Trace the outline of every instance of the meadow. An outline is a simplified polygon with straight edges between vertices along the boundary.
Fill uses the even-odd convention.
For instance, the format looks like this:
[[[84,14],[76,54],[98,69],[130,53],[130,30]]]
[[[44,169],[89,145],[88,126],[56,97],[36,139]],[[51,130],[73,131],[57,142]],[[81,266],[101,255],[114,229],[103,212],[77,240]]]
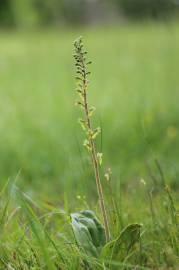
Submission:
[[[39,31],[33,32],[22,32],[1,31],[0,36],[0,161],[1,211],[0,230],[0,269],[163,269],[179,269],[178,257],[179,253],[178,216],[177,207],[178,203],[179,173],[178,163],[179,143],[178,101],[179,93],[178,89],[179,81],[178,71],[179,53],[179,33],[178,22],[165,23],[134,24],[106,27]],[[75,70],[73,56],[73,40],[80,35],[83,35],[85,46],[88,51],[88,59],[92,60],[89,93],[89,102],[96,107],[94,122],[103,129],[97,140],[98,149],[104,156],[102,169],[102,175],[108,167],[113,171],[109,182],[102,178],[112,234],[115,238],[125,226],[133,222],[143,224],[140,245],[124,259],[104,263],[103,259],[89,257],[79,250],[75,243],[70,224],[69,214],[80,210],[91,209],[101,218],[97,200],[97,195],[93,173],[87,151],[83,146],[84,136],[77,122],[80,112],[74,105],[76,99],[75,86]]]

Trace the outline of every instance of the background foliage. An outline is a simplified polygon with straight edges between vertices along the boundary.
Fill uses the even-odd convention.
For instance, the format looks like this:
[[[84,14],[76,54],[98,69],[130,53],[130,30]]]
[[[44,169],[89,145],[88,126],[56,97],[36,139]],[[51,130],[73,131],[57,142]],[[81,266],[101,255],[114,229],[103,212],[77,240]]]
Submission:
[[[96,21],[107,20],[115,17],[116,18],[153,18],[157,19],[168,18],[176,14],[178,7],[178,1],[168,0],[111,0],[113,1],[105,0],[95,0],[91,1],[87,0],[12,0],[2,0],[0,3],[0,24],[8,26],[25,27],[29,26],[56,25],[72,24],[89,23]]]
[[[117,1],[119,8],[121,8],[124,12],[126,16],[136,18],[142,18],[149,17],[157,19],[158,18],[165,18],[168,16],[172,15],[177,7],[176,2],[171,0],[123,0],[119,0],[121,1]]]

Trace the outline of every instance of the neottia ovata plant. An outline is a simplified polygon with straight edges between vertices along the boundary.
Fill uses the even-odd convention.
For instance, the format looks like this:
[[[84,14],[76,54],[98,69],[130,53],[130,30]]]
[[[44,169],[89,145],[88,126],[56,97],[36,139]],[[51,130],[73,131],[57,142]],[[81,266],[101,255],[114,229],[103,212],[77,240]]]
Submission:
[[[76,89],[79,99],[76,103],[82,110],[83,116],[79,121],[86,136],[84,144],[91,156],[93,165],[97,189],[104,228],[101,225],[94,212],[90,210],[87,210],[71,214],[71,223],[76,242],[79,248],[83,250],[86,254],[103,259],[107,258],[111,260],[119,260],[123,261],[126,256],[128,256],[129,252],[134,253],[136,243],[140,250],[140,241],[141,233],[140,233],[142,225],[137,223],[131,224],[122,229],[118,236],[115,238],[110,235],[108,219],[104,198],[103,190],[101,182],[100,171],[100,167],[102,163],[102,154],[97,151],[95,140],[97,136],[101,131],[100,127],[93,128],[92,123],[92,116],[95,109],[88,104],[88,89],[89,83],[88,78],[90,74],[88,67],[91,63],[86,58],[87,53],[84,49],[82,39],[78,38],[74,44],[75,54],[74,54],[76,69],[76,81],[77,87]]]
[[[83,43],[81,37],[74,42],[75,55],[74,53],[76,72],[76,83],[77,87],[76,89],[79,99],[76,103],[82,109],[83,113],[83,118],[79,118],[79,122],[86,135],[86,138],[84,142],[84,145],[90,153],[92,160],[94,171],[98,196],[100,204],[101,213],[103,218],[103,222],[105,231],[106,242],[110,240],[109,224],[105,204],[103,190],[101,182],[100,171],[100,167],[102,163],[102,153],[98,152],[96,147],[95,140],[98,135],[101,131],[101,127],[93,128],[91,118],[94,112],[95,108],[88,104],[88,89],[89,83],[88,76],[91,74],[87,67],[92,63],[86,59],[87,52],[84,50]]]

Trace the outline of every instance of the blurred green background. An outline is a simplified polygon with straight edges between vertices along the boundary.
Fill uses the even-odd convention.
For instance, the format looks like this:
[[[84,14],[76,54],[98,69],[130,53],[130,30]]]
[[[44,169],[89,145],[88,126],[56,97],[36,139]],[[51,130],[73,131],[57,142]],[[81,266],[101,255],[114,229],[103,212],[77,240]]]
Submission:
[[[104,23],[108,21],[122,20],[134,18],[139,20],[148,18],[159,19],[167,19],[177,15],[179,2],[178,0],[0,0],[0,17],[1,25],[12,27],[30,27],[49,26],[76,25],[100,22]]]
[[[97,109],[95,116],[95,124],[102,126],[102,135],[97,142],[99,151],[103,151],[104,155],[103,169],[112,167],[114,185],[118,185],[120,180],[126,188],[131,188],[143,178],[146,182],[151,175],[156,173],[155,158],[159,160],[167,179],[175,188],[179,187],[178,183],[179,171],[178,165],[179,145],[179,108],[178,103],[179,93],[178,89],[179,81],[178,71],[179,55],[179,41],[178,0],[114,0],[110,1],[90,0],[6,0],[0,2],[0,159],[0,179],[1,186],[8,178],[13,179],[17,177],[17,183],[30,192],[36,192],[43,191],[47,194],[60,194],[67,190],[69,194],[90,194],[95,191],[95,185],[91,185],[93,174],[88,156],[82,145],[84,137],[77,123],[79,112],[78,108],[74,107],[75,99],[74,65],[72,56],[73,44],[74,39],[80,35],[84,36],[84,42],[89,52],[89,59],[93,61],[91,68],[92,73],[89,95],[90,101]]]

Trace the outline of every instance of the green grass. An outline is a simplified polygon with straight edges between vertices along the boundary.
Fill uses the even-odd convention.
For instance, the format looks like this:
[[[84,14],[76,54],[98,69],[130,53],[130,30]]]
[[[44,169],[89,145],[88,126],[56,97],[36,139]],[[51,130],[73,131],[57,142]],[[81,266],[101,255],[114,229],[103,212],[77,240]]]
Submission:
[[[160,164],[166,181],[177,191],[178,187],[179,120],[178,91],[179,33],[178,22],[169,24],[128,25],[119,27],[28,33],[0,32],[0,43],[0,164],[1,190],[9,177],[7,188],[1,196],[0,231],[0,269],[84,269],[82,261],[84,254],[77,249],[70,227],[69,212],[90,208],[99,214],[93,174],[86,151],[82,146],[83,136],[77,123],[78,111],[74,106],[75,96],[74,65],[72,55],[72,42],[78,36],[82,34],[89,53],[89,57],[93,62],[91,68],[90,101],[97,109],[95,122],[102,127],[102,136],[97,142],[104,155],[104,168],[111,167],[113,173],[111,186],[120,212],[120,219],[114,214],[111,199],[111,193],[108,183],[104,183],[113,236],[117,236],[122,227],[132,222],[143,223],[142,249],[124,262],[116,261],[116,267],[110,269],[135,269],[131,264],[152,269],[166,269],[178,267],[178,227],[172,217],[172,212],[177,217],[177,210],[173,210],[171,199],[162,186],[162,176],[158,164]],[[89,258],[92,269],[105,269],[102,262]],[[151,199],[148,191],[154,188]],[[177,192],[173,196],[177,205]],[[27,194],[22,195],[17,186]]]

